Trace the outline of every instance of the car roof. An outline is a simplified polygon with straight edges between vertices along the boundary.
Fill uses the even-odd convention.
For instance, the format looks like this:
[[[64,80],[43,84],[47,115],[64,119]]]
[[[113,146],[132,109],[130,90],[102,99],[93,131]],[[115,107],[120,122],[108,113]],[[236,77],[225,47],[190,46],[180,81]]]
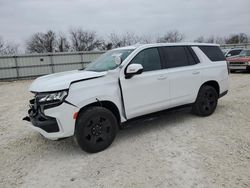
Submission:
[[[207,43],[193,43],[183,42],[181,43],[160,43],[144,44],[137,44],[129,46],[117,48],[114,50],[125,50],[136,49],[140,47],[146,48],[155,47],[172,46],[219,46],[219,44]]]
[[[228,49],[228,51],[235,50],[245,50],[242,48],[230,48],[232,49]]]

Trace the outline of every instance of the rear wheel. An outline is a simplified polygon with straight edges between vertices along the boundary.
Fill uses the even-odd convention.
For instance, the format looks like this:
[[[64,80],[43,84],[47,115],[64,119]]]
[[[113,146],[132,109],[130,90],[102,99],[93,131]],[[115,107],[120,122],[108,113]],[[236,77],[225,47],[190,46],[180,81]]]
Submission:
[[[83,150],[90,153],[95,153],[103,150],[110,146],[110,145],[113,141],[115,138],[117,130],[118,125],[116,117],[114,116],[112,112],[105,108],[101,107],[90,107],[90,108],[79,114],[76,125],[75,132],[76,141]]]
[[[214,87],[206,85],[201,87],[199,92],[195,103],[194,104],[192,108],[192,112],[197,115],[202,116],[208,116],[212,114],[215,110],[217,106],[218,98],[218,94]]]

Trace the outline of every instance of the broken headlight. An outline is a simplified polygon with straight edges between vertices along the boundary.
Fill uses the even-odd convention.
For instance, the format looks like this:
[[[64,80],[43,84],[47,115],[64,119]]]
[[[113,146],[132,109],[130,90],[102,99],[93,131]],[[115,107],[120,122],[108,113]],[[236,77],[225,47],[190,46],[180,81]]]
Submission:
[[[38,98],[39,103],[59,103],[63,102],[63,100],[67,97],[68,93],[68,91],[66,90],[62,91],[52,93],[42,94],[41,94],[37,96]]]

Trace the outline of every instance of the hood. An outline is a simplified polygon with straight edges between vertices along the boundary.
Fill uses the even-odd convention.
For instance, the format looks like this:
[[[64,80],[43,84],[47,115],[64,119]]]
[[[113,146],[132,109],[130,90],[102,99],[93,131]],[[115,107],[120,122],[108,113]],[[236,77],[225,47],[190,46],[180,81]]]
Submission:
[[[107,72],[97,72],[89,71],[77,70],[73,70],[75,71],[70,71],[57,73],[44,76],[38,78],[34,80],[30,86],[29,90],[33,92],[44,92],[57,91],[67,89],[69,88],[71,83],[74,82],[83,80],[88,79],[99,77],[106,75]]]
[[[250,57],[244,57],[236,56],[238,57],[227,58],[227,61],[232,62],[249,62],[250,61]]]

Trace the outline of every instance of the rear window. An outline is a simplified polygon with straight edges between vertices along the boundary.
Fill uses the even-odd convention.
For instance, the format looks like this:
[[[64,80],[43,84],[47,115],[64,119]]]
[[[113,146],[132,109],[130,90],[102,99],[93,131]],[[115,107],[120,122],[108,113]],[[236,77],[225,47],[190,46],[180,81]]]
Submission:
[[[218,46],[199,46],[199,47],[203,52],[210,60],[214,62],[215,61],[224,61],[225,59],[225,57],[221,50]]]

